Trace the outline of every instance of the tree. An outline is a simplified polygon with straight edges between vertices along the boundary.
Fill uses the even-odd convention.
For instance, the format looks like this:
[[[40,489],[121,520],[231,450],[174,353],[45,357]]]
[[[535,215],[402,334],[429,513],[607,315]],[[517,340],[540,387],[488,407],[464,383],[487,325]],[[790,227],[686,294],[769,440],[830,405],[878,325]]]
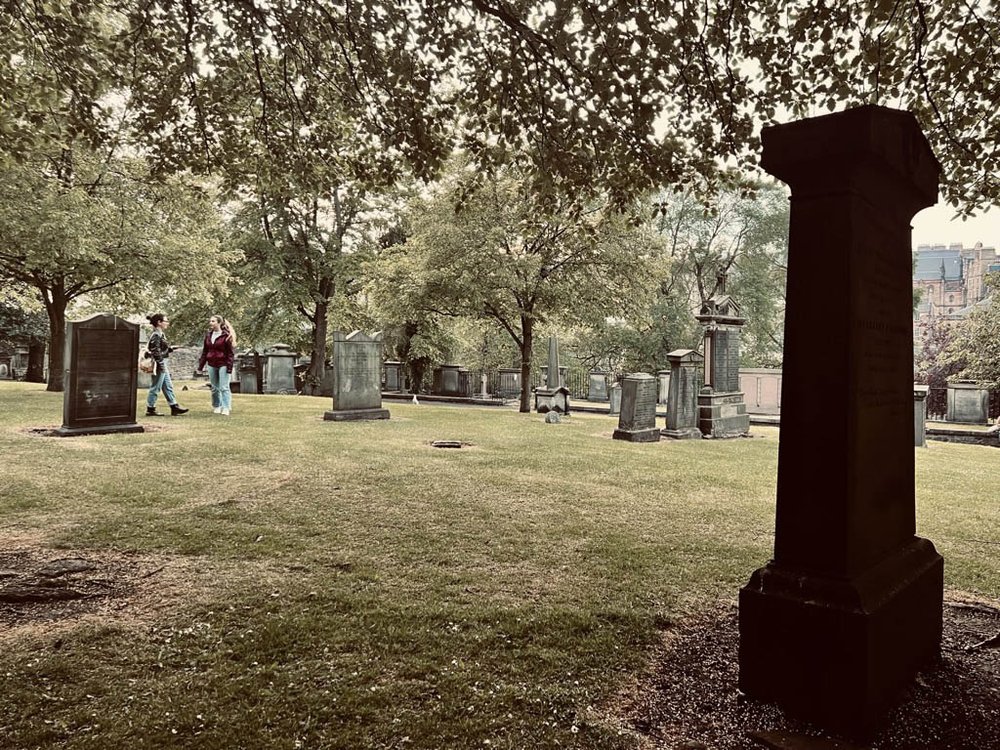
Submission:
[[[1000,287],[1000,274],[995,273],[988,275],[987,284],[991,291],[988,303],[972,311],[966,319],[955,325],[952,339],[948,344],[942,361],[945,367],[960,373],[962,377],[986,383],[993,389],[1000,389],[1000,306],[997,292]]]
[[[49,391],[62,391],[66,312],[73,301],[102,299],[116,301],[120,308],[134,310],[144,301],[163,297],[177,287],[188,297],[202,293],[224,281],[227,256],[219,251],[218,217],[207,193],[177,178],[161,183],[150,179],[142,160],[102,156],[81,148],[64,150],[0,170],[0,234],[5,240],[0,249],[0,279],[29,287],[46,310],[49,326]]]
[[[233,154],[226,142],[248,143],[231,121],[233,81],[260,81],[259,108],[310,103],[298,93],[326,89],[351,111],[357,139],[390,156],[385,166],[404,159],[422,176],[436,171],[456,140],[484,171],[513,160],[530,163],[536,191],[583,195],[608,191],[622,201],[666,184],[703,187],[718,182],[720,159],[744,170],[757,164],[760,125],[860,104],[887,104],[914,112],[942,163],[945,196],[965,212],[1000,202],[1000,183],[993,168],[1000,146],[1000,122],[993,116],[1000,75],[994,52],[1000,25],[993,3],[916,0],[854,4],[780,0],[634,4],[577,0],[444,0],[440,2],[361,0],[340,5],[318,0],[263,4],[231,0],[148,0],[118,4],[89,1],[61,4],[13,3],[3,32],[5,89],[5,151],[18,153],[33,117],[56,101],[77,131],[101,135],[98,110],[109,74],[112,85],[137,94],[136,128],[166,168],[207,167]],[[272,86],[259,63],[277,51],[284,67]],[[257,129],[252,142],[266,143],[269,133]]]
[[[567,324],[602,321],[608,314],[626,315],[647,305],[652,268],[660,253],[654,237],[603,206],[582,204],[570,201],[551,203],[549,212],[542,213],[532,194],[533,179],[512,169],[499,171],[498,176],[473,193],[465,194],[462,168],[451,173],[431,198],[417,201],[410,212],[412,235],[407,244],[390,249],[377,260],[375,277],[391,283],[391,305],[386,308],[387,318],[405,319],[410,308],[445,316],[467,316],[491,321],[505,331],[518,348],[522,375],[521,412],[530,411],[528,387],[536,326],[555,319]],[[464,202],[456,210],[454,197],[464,194]]]

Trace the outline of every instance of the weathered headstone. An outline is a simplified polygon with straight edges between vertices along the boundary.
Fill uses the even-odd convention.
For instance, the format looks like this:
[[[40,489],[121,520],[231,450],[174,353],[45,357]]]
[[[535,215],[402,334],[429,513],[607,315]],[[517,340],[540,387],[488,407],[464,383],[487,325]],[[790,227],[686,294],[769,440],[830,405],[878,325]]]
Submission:
[[[731,296],[725,293],[725,276],[721,275],[721,291],[705,302],[697,319],[703,326],[705,384],[698,395],[699,413],[699,428],[705,438],[731,438],[746,435],[749,431],[749,417],[743,395],[739,388],[740,333],[745,321],[740,315],[739,308]]]
[[[264,373],[264,392],[269,394],[280,393],[295,393],[294,367],[297,356],[287,344],[277,343],[264,352],[264,363],[263,367]]]
[[[535,389],[535,408],[538,413],[545,413],[549,411],[556,411],[562,414],[568,414],[570,410],[569,390],[562,384],[566,372],[559,367],[558,346],[558,340],[555,336],[549,338],[548,359],[548,365],[545,369],[546,381],[546,387]]]
[[[701,438],[702,434],[699,427],[698,397],[703,378],[701,369],[704,361],[703,356],[694,350],[683,349],[670,352],[667,356],[671,366],[669,393],[667,403],[666,428],[660,432],[663,436],[675,439]]]
[[[333,384],[333,409],[324,413],[324,421],[344,421],[389,419],[389,411],[381,407],[381,357],[382,353],[381,334],[366,335],[360,331],[355,331],[346,336],[340,331],[334,331],[331,367],[334,373]]]
[[[587,401],[608,401],[608,373],[604,371],[596,370],[588,372],[588,390]]]
[[[433,372],[433,377],[432,392],[437,395],[448,396],[462,396],[467,395],[463,390],[460,375],[461,371],[465,369],[457,364],[444,364],[435,368]]]
[[[953,422],[975,424],[989,424],[989,389],[974,381],[964,380],[955,380],[947,382],[947,404],[946,421]]]
[[[913,385],[914,407],[914,447],[927,447],[926,432],[926,424],[927,398],[929,390],[929,386],[925,385]]]
[[[613,438],[635,442],[655,442],[660,440],[660,432],[655,423],[657,398],[657,379],[646,372],[628,374],[624,379],[621,389],[622,397],[618,428],[613,432]]]
[[[54,433],[63,437],[95,434],[144,432],[143,427],[136,422],[137,384],[137,366],[139,350],[139,326],[111,314],[98,314],[81,321],[70,321],[66,323],[63,425]]]
[[[621,383],[615,382],[609,387],[609,415],[614,416],[619,415],[621,410],[622,394]]]
[[[917,671],[939,653],[942,629],[943,561],[930,542],[915,535],[912,363],[911,218],[917,210],[935,203],[940,169],[912,114],[868,105],[840,113],[764,129],[762,166],[792,187],[774,556],[740,591],[740,688],[750,697],[779,703],[786,711],[838,732],[864,736],[876,729]],[[823,408],[823,394],[838,394],[838,408]]]
[[[236,366],[239,371],[241,385],[240,394],[260,394],[262,391],[262,364],[260,354],[254,350],[241,355]]]
[[[521,372],[519,368],[499,368],[500,394],[502,398],[515,398],[521,393]]]
[[[657,371],[658,387],[658,394],[657,399],[658,403],[666,405],[668,401],[671,375],[671,369],[666,369]]]
[[[385,390],[391,392],[400,392],[406,390],[406,381],[404,365],[401,361],[389,360],[384,363],[385,379]]]

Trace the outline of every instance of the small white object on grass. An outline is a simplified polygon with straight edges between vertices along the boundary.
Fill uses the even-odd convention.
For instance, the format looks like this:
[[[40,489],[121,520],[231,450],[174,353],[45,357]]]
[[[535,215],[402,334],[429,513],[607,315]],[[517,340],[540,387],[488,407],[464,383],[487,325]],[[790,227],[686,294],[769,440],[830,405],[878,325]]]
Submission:
[[[419,402],[416,394],[414,394],[412,398],[412,403],[415,405],[419,405]]]

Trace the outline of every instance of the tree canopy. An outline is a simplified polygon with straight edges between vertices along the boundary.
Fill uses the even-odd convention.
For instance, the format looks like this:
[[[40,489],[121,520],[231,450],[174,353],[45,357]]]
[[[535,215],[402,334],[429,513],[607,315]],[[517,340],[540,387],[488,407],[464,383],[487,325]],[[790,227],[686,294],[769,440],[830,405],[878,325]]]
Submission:
[[[1000,120],[993,116],[1000,82],[1000,27],[995,4],[984,0],[882,0],[865,4],[790,0],[654,3],[645,5],[591,0],[445,0],[441,2],[292,0],[263,4],[229,0],[151,0],[124,2],[77,0],[44,4],[12,2],[0,38],[6,52],[0,66],[6,95],[0,109],[0,152],[21,154],[35,137],[106,136],[102,115],[109,89],[131,93],[128,122],[165,168],[208,167],[237,159],[240,151],[263,148],[313,154],[315,164],[335,161],[342,131],[333,111],[349,113],[350,136],[374,154],[363,175],[370,180],[389,180],[404,160],[419,175],[433,174],[456,145],[465,149],[486,172],[513,159],[531,163],[538,192],[583,193],[606,190],[623,199],[665,184],[707,186],[718,181],[721,160],[745,170],[757,162],[759,128],[767,123],[863,104],[882,104],[914,112],[943,164],[947,199],[967,212],[1000,201],[1000,185],[993,169],[1000,145]],[[54,108],[66,116],[65,129],[41,128]],[[295,157],[286,163],[308,176],[312,165]],[[255,104],[247,109],[243,95],[250,92]]]

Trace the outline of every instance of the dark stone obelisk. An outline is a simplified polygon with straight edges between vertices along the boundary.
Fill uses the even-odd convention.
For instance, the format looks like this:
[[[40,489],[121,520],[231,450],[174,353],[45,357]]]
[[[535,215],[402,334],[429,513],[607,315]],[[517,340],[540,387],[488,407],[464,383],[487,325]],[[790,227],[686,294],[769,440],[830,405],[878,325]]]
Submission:
[[[755,573],[740,593],[740,688],[753,698],[776,702],[791,713],[838,732],[862,736],[872,733],[917,671],[939,653],[942,628],[943,562],[932,543],[915,535],[912,363],[911,218],[917,211],[936,202],[940,167],[911,113],[870,106],[764,129],[762,166],[792,188],[774,558]],[[838,409],[821,408],[821,397],[838,393]]]

